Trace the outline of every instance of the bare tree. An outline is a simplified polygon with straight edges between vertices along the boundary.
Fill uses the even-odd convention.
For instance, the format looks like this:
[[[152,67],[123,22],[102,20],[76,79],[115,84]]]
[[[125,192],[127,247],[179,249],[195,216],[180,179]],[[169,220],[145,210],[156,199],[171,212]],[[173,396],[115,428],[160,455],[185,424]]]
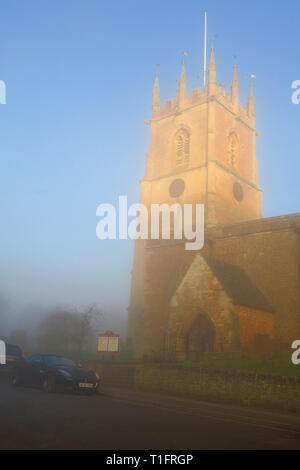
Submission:
[[[94,350],[94,336],[96,337],[102,317],[103,317],[101,310],[95,305],[91,305],[80,311],[75,310],[71,311],[58,310],[50,312],[41,323],[38,341],[39,347],[45,350],[57,352],[58,351],[76,351],[80,352],[92,346]]]
[[[94,343],[94,339],[98,332],[103,318],[103,314],[101,310],[95,305],[89,305],[81,314],[82,320],[81,339],[79,349],[81,351],[86,347]]]

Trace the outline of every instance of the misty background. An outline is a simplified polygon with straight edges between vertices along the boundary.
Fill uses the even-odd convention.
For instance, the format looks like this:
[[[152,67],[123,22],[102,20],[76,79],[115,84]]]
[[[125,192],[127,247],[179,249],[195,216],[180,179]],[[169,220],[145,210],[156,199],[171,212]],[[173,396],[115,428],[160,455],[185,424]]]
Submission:
[[[188,51],[187,76],[189,91],[201,85],[203,69],[203,12],[208,10],[208,37],[218,36],[215,45],[218,82],[230,89],[234,56],[237,60],[241,102],[246,103],[249,86],[249,74],[256,74],[255,89],[257,127],[261,134],[257,140],[257,153],[261,186],[264,190],[264,217],[299,211],[300,187],[298,183],[300,142],[299,138],[300,106],[291,105],[291,82],[300,78],[298,63],[300,38],[299,21],[300,5],[298,1],[261,1],[241,2],[237,0],[187,0],[184,4],[178,0],[114,0],[107,2],[96,0],[53,0],[47,3],[36,0],[0,0],[0,79],[7,83],[7,105],[0,105],[0,206],[1,228],[0,259],[0,336],[22,331],[34,336],[42,335],[46,318],[60,314],[59,320],[67,325],[71,317],[76,324],[79,315],[83,323],[78,326],[78,331],[84,330],[84,316],[92,305],[102,314],[92,326],[94,333],[112,329],[126,337],[127,319],[133,251],[133,241],[99,241],[96,237],[96,207],[103,202],[117,205],[119,195],[127,195],[129,205],[139,201],[139,180],[143,175],[149,136],[144,120],[151,116],[151,96],[157,64],[160,64],[161,101],[175,96],[183,51]]]

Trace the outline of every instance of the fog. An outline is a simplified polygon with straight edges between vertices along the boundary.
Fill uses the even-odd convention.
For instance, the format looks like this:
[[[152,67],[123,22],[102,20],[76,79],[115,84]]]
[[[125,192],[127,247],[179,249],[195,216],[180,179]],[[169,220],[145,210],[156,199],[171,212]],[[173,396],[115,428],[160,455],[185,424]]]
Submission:
[[[37,350],[36,340],[40,333],[42,322],[51,312],[65,312],[83,314],[91,306],[95,306],[101,313],[101,321],[93,325],[93,337],[90,344],[85,344],[85,348],[93,352],[96,348],[96,338],[98,334],[110,330],[120,334],[125,344],[127,333],[127,308],[129,304],[130,282],[130,272],[133,260],[133,241],[98,241],[95,236],[95,219],[86,227],[90,234],[90,241],[82,243],[78,236],[78,231],[71,228],[68,244],[61,246],[52,246],[51,251],[43,238],[36,235],[34,244],[30,239],[22,248],[22,252],[18,252],[19,246],[11,240],[11,244],[2,247],[0,282],[0,335],[10,339],[13,333],[17,331],[25,332],[30,339],[30,350]]]
[[[23,348],[25,353],[30,353],[39,351],[53,353],[69,350],[74,351],[87,351],[91,353],[96,353],[97,341],[98,334],[110,330],[121,335],[122,342],[126,345],[127,325],[127,311],[119,305],[89,304],[84,305],[62,303],[24,303],[13,302],[4,293],[0,293],[0,337],[12,342],[17,343]],[[81,333],[86,326],[86,321],[91,312],[91,317],[88,322],[88,331]],[[75,340],[67,348],[68,336]],[[84,333],[83,344],[77,338]],[[48,336],[45,341],[45,328]],[[54,318],[56,323],[55,329],[53,325]],[[65,347],[60,347],[63,340]],[[64,336],[62,341],[62,332]]]

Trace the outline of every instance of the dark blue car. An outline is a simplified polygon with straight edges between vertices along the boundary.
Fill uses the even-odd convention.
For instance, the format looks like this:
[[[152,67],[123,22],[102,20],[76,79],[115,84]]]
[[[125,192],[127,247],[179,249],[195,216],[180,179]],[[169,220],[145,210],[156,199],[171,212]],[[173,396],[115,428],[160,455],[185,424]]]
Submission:
[[[27,385],[39,387],[48,392],[53,392],[57,390],[61,390],[77,392],[84,392],[92,394],[98,393],[100,378],[97,372],[87,369],[82,368],[70,359],[58,355],[42,354],[35,354],[25,359],[14,363],[10,376],[12,385],[15,386]]]

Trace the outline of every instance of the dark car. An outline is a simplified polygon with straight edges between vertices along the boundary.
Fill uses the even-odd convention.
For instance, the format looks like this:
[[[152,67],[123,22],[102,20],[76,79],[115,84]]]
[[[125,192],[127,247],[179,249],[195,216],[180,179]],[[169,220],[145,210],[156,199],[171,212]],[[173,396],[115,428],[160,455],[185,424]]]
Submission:
[[[35,386],[43,388],[46,392],[53,392],[57,390],[74,391],[82,392],[97,393],[99,389],[99,384],[100,378],[98,374],[91,370],[85,369],[75,363],[70,359],[57,355],[39,354],[35,354],[21,361],[16,362],[13,367],[11,373],[11,382],[13,386],[28,385]]]

